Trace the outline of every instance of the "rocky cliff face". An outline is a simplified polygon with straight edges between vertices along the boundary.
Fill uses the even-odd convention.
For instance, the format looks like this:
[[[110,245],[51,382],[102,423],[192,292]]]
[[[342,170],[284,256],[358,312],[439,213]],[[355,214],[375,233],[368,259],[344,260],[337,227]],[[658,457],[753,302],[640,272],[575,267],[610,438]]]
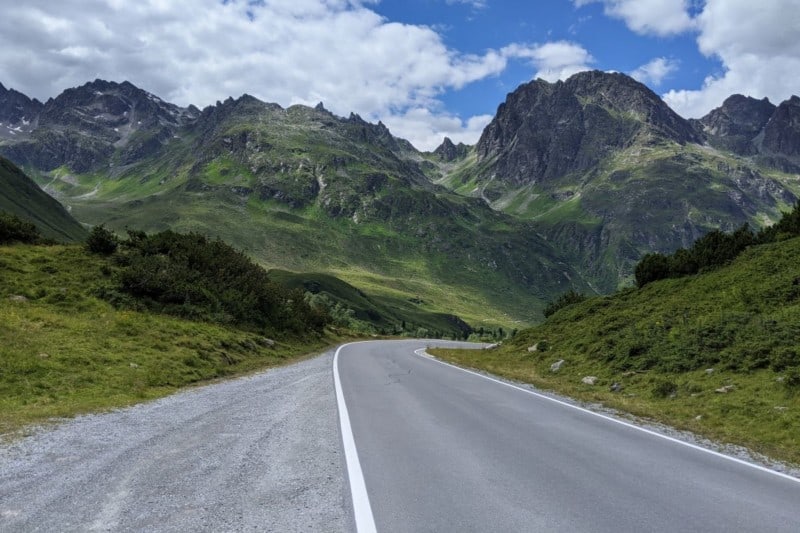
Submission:
[[[462,143],[454,144],[450,138],[445,137],[441,145],[438,146],[433,152],[440,161],[448,163],[462,159],[469,153],[469,147]]]
[[[744,156],[756,156],[759,162],[768,166],[789,172],[800,172],[800,98],[793,96],[776,107],[765,98],[760,100],[740,95],[734,95],[725,100],[721,107],[713,110],[700,120],[692,121],[696,129],[703,134],[712,146]]]
[[[12,89],[7,89],[0,83],[0,140],[5,139],[12,139],[26,135],[36,127],[38,117],[42,109],[43,104],[37,100],[28,98],[26,95]]]
[[[776,108],[767,98],[761,100],[737,94],[726,99],[720,107],[713,110],[700,120],[692,122],[708,139],[711,144],[720,148],[742,155],[754,155],[758,151],[755,140],[763,130]]]
[[[579,73],[562,82],[551,83],[537,80],[522,86],[508,96],[505,102],[499,106],[496,116],[484,131],[477,145],[478,161],[494,160],[493,170],[497,178],[515,185],[545,183],[572,173],[587,171],[609,155],[638,141],[654,144],[665,138],[680,143],[697,142],[700,137],[690,124],[675,113],[656,95],[645,86],[624,75],[595,71]]]
[[[182,109],[136,87],[128,82],[118,83],[96,80],[80,87],[66,90],[56,98],[39,105],[34,101],[26,107],[33,116],[28,120],[32,126],[4,143],[0,151],[18,163],[47,171],[62,166],[79,173],[115,165],[127,165],[158,150],[183,126],[194,120],[199,112],[195,108]],[[0,94],[0,115],[13,113],[14,102],[4,103]],[[22,98],[16,96],[17,109]]]
[[[788,100],[782,102],[775,111],[764,128],[764,136],[762,144],[762,151],[769,153],[786,156],[793,159],[800,157],[800,97],[794,95]]]

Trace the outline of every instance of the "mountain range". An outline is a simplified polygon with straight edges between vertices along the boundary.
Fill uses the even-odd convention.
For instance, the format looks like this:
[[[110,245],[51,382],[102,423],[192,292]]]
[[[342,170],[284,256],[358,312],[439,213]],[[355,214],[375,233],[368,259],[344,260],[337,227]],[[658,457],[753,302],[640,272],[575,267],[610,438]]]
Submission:
[[[201,109],[175,106],[127,82],[93,81],[42,103],[0,85],[0,154],[25,170],[39,185],[69,207],[78,221],[123,229],[198,231],[227,240],[270,268],[331,273],[353,284],[435,311],[456,312],[471,323],[529,323],[537,321],[545,302],[566,291],[607,292],[630,282],[634,264],[647,251],[672,252],[712,229],[767,225],[796,202],[800,189],[800,99],[794,97],[777,105],[735,94],[701,120],[684,120],[645,86],[622,74],[583,72],[561,82],[532,81],[509,94],[475,146],[456,145],[447,138],[435,152],[421,152],[379,123],[374,125],[353,114],[346,118],[333,115],[323,105],[282,107],[245,95]]]

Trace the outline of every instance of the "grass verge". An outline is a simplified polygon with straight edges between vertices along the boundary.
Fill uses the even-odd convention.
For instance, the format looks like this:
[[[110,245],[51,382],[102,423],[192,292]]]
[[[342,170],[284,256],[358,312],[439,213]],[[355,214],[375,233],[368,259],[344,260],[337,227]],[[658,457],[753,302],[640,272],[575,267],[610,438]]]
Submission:
[[[235,376],[292,362],[344,340],[336,335],[268,339],[256,333],[231,327],[140,311],[118,309],[94,296],[98,288],[108,283],[109,258],[87,255],[80,246],[40,246],[16,245],[0,247],[0,435],[18,435],[25,426],[85,413],[121,407],[171,394],[181,388],[219,378]]]
[[[695,276],[659,281],[638,290],[628,289],[611,296],[592,298],[557,311],[543,324],[523,331],[497,349],[475,351],[431,350],[431,354],[458,365],[487,371],[499,376],[529,384],[583,401],[597,403],[722,442],[745,446],[753,451],[796,465],[800,464],[800,302],[800,237],[750,248],[728,266]],[[563,360],[558,371],[551,371],[551,365]]]

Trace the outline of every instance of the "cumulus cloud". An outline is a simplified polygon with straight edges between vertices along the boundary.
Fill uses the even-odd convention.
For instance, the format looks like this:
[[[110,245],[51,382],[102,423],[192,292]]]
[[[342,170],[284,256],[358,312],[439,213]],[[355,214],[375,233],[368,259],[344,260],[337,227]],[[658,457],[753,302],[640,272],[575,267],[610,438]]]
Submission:
[[[631,72],[630,76],[642,83],[651,84],[658,87],[666,77],[679,69],[679,61],[662,57],[654,59]]]
[[[126,80],[179,105],[195,104],[201,107],[246,92],[268,102],[314,104],[322,100],[330,110],[343,116],[354,110],[368,120],[380,120],[410,133],[408,139],[421,148],[431,148],[433,134],[440,127],[438,142],[444,134],[474,142],[476,126],[484,117],[464,120],[441,112],[441,94],[501,73],[511,59],[534,58],[536,47],[520,45],[501,50],[489,50],[480,55],[464,54],[447,47],[438,33],[430,27],[390,22],[368,8],[375,0],[155,0],[132,2],[121,0],[28,0],[5,5],[0,20],[0,76],[5,85],[42,99],[97,77],[118,81]],[[466,1],[476,7],[486,2]],[[549,65],[546,57],[536,61]]]
[[[670,106],[685,117],[700,117],[719,105],[731,94],[738,93],[759,98],[767,96],[776,104],[799,90],[796,73],[800,71],[800,41],[797,37],[797,30],[800,26],[800,0],[773,0],[769,2],[754,3],[747,0],[708,0],[697,19],[699,32],[697,40],[701,53],[721,59],[723,70],[721,74],[708,76],[699,90],[674,90],[667,93],[664,98]]]
[[[455,143],[474,144],[493,117],[492,115],[478,115],[465,120],[453,115],[445,113],[435,113],[428,109],[418,107],[409,110],[401,115],[394,115],[383,121],[393,134],[402,138],[418,140],[418,145],[427,150],[432,150],[442,143],[444,137],[448,137]]]
[[[592,3],[602,3],[604,7],[604,13],[609,16],[623,20],[630,29],[639,34],[664,36],[682,33],[693,28],[694,22],[688,11],[689,4],[688,0],[573,0],[577,8]]]
[[[551,82],[564,79],[578,72],[590,69],[594,59],[588,51],[578,44],[567,41],[557,41],[531,46],[510,45],[502,49],[502,53],[510,57],[525,58],[531,61],[537,70],[535,77]]]

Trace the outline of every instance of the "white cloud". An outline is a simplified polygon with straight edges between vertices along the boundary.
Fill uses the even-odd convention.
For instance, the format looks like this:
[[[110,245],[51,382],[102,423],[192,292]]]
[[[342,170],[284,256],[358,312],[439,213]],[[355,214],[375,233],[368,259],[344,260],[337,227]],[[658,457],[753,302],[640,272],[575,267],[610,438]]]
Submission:
[[[475,9],[482,9],[487,7],[487,0],[446,0],[447,5],[460,4],[464,4],[471,5]]]
[[[433,148],[431,138],[439,129],[437,145],[444,134],[472,143],[477,139],[474,120],[465,120],[441,113],[441,94],[501,73],[511,59],[528,58],[548,66],[548,58],[534,59],[536,47],[517,45],[501,50],[489,50],[480,55],[463,54],[446,46],[440,34],[430,27],[390,22],[367,7],[377,0],[227,0],[150,0],[132,3],[121,0],[28,0],[5,5],[0,20],[0,75],[4,84],[41,100],[96,78],[131,82],[176,104],[203,106],[247,92],[263,100],[283,104],[324,102],[331,111],[345,116],[353,110],[369,120],[381,120],[409,132],[408,139],[421,148]],[[477,7],[486,2],[462,0]]]
[[[678,70],[679,66],[679,61],[662,57],[652,59],[646,64],[639,67],[630,73],[630,76],[642,83],[649,84],[656,86],[660,85],[664,79],[672,73]]]
[[[573,0],[577,8],[592,3],[603,3],[605,15],[623,20],[630,29],[639,34],[664,36],[682,33],[693,28],[694,22],[688,11],[689,4],[688,0]]]
[[[537,70],[535,78],[540,78],[552,82],[565,79],[575,73],[591,69],[594,59],[588,51],[578,44],[566,41],[557,41],[533,46],[522,46],[515,44],[503,48],[502,53],[509,57],[525,58],[530,60]]]
[[[797,37],[800,26],[800,0],[773,0],[755,3],[749,0],[707,0],[702,12],[698,17],[698,44],[702,53],[719,58],[725,70],[721,74],[708,76],[699,90],[674,90],[667,93],[664,98],[670,106],[685,117],[700,117],[719,105],[731,94],[739,93],[758,98],[767,96],[776,104],[800,90],[796,73],[800,71],[800,41]]]
[[[444,113],[435,113],[425,108],[418,108],[407,110],[403,115],[395,115],[383,121],[393,134],[402,138],[418,140],[418,146],[430,151],[434,149],[443,141],[444,137],[448,137],[455,143],[475,144],[486,126],[492,119],[493,115],[482,115],[474,116],[465,121],[455,116]]]

